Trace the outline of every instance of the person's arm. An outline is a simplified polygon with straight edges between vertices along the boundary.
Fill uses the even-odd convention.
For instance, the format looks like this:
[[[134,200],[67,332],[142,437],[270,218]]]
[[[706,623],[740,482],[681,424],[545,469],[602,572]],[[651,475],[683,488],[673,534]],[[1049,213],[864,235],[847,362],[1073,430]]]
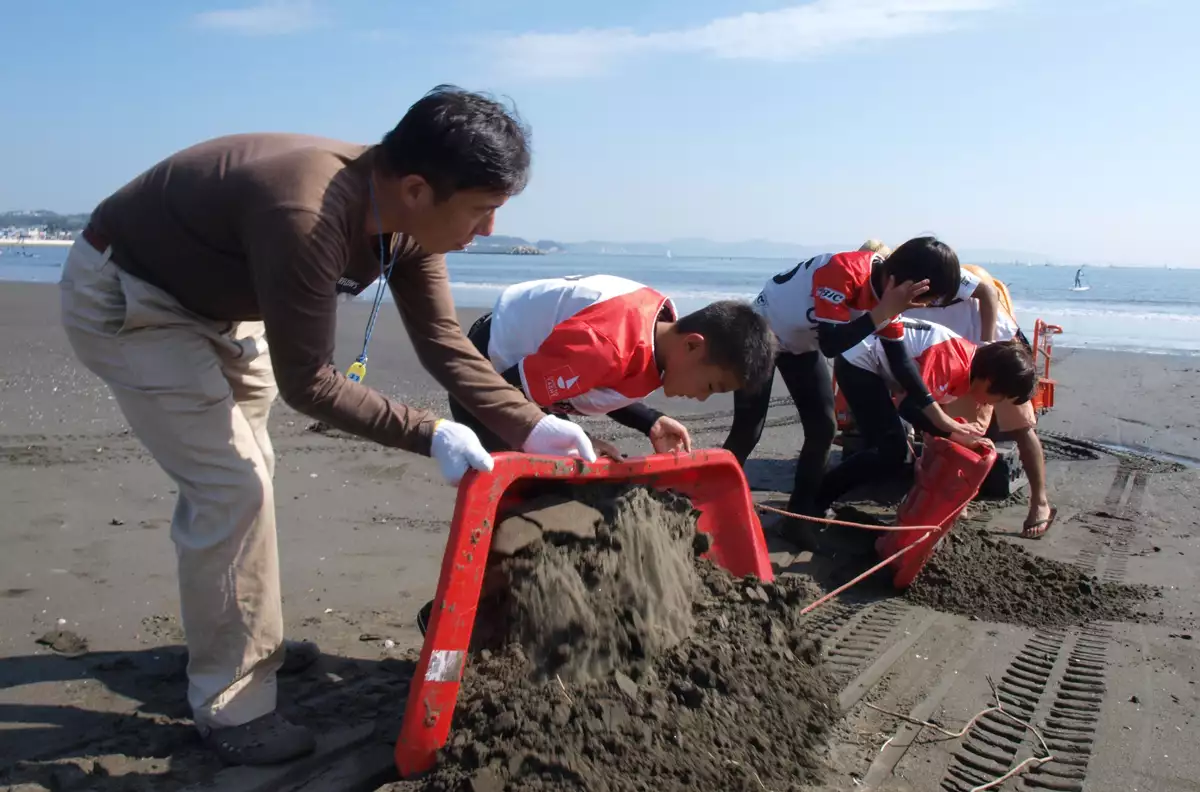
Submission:
[[[823,355],[831,358],[841,354],[862,341],[874,331],[882,337],[896,338],[902,336],[902,329],[896,320],[904,309],[917,306],[916,300],[929,289],[928,281],[897,283],[889,277],[882,295],[876,305],[865,314],[852,320],[849,302],[857,291],[870,287],[859,282],[843,267],[830,264],[815,273],[813,283],[813,316],[817,323],[818,345]]]
[[[665,415],[641,402],[636,402],[627,406],[608,412],[607,415],[621,425],[638,431],[645,435],[649,435],[655,423]]]
[[[868,337],[877,328],[870,314],[864,314],[851,321],[843,323],[825,321],[819,321],[817,325],[817,334],[820,351],[826,357],[833,358],[845,352]]]
[[[999,299],[995,288],[991,283],[981,280],[972,294],[972,298],[979,300],[980,322],[980,343],[989,343],[995,340],[996,330],[1000,307]]]
[[[409,407],[389,399],[368,386],[350,381],[332,365],[335,342],[337,297],[336,283],[350,257],[349,241],[344,229],[309,210],[278,207],[249,215],[243,228],[243,237],[265,328],[271,361],[281,398],[298,412],[352,434],[383,444],[429,455],[436,416],[429,412]]]
[[[398,244],[404,245],[389,279],[389,286],[420,363],[461,405],[513,448],[522,448],[530,432],[545,416],[543,412],[524,398],[523,394],[504,379],[466,337],[458,321],[451,292],[444,256],[427,254],[405,236]]]
[[[1040,509],[1049,507],[1048,493],[1046,487],[1045,464],[1044,453],[1034,427],[1027,427],[1012,434],[1016,443],[1022,465],[1027,477],[1030,493],[1029,517],[1034,520]]]
[[[959,428],[944,412],[935,401],[902,340],[881,339],[888,365],[896,384],[906,393],[898,408],[903,416],[917,428],[938,436],[947,437]]]

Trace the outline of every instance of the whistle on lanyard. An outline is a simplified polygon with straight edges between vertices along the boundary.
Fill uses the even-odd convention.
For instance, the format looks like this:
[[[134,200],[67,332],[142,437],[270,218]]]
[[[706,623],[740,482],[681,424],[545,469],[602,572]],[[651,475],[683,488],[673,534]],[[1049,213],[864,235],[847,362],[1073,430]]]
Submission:
[[[361,383],[365,379],[366,373],[366,359],[360,356],[347,370],[346,375],[347,379],[352,381]]]

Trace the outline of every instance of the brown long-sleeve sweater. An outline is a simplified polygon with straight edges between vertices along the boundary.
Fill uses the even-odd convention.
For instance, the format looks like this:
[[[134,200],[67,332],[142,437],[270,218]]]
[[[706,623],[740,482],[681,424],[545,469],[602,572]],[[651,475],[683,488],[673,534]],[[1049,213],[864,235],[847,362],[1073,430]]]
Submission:
[[[92,226],[110,241],[116,265],[168,292],[186,308],[207,319],[232,321],[263,320],[281,398],[300,412],[381,444],[428,454],[435,416],[390,400],[369,387],[349,380],[332,366],[338,293],[359,293],[380,276],[379,238],[366,234],[373,147],[299,135],[255,134],[217,138],[180,151],[146,171],[101,203],[92,214]],[[519,447],[543,413],[501,377],[464,336],[456,318],[444,256],[425,253],[410,237],[394,234],[385,247],[400,250],[388,284],[421,363],[457,400],[514,447]]]

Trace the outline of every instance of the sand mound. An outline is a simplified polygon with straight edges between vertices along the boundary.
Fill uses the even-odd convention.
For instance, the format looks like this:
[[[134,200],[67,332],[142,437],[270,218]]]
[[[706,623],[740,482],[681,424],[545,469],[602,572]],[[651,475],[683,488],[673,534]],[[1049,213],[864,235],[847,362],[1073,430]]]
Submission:
[[[795,614],[817,591],[809,579],[788,576],[773,584],[735,579],[695,556],[707,548],[706,537],[695,533],[695,515],[686,501],[633,487],[597,504],[604,515],[591,539],[535,544],[526,555],[501,564],[514,577],[508,612],[514,619],[507,648],[481,652],[467,668],[450,742],[433,774],[405,789],[490,791],[511,790],[734,790],[789,789],[816,780],[819,754],[835,715],[835,696],[819,662],[819,647],[803,639]]]
[[[1146,587],[1101,582],[1078,567],[1033,555],[1017,545],[991,538],[985,529],[960,530],[949,534],[905,595],[911,600],[935,609],[972,616],[987,620],[1020,624],[1035,627],[1061,627],[1096,621],[1128,621],[1138,618],[1137,608],[1151,593]]]

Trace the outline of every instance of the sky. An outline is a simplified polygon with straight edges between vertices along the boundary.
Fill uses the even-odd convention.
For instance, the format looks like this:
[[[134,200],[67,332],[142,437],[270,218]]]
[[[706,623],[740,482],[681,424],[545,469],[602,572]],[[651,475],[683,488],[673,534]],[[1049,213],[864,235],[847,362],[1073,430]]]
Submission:
[[[1180,244],[1200,216],[1200,46],[1200,1],[1180,0],[612,0],[591,3],[556,0],[441,0],[437,3],[385,3],[374,0],[64,0],[38,3],[0,0],[0,208],[83,212],[154,162],[187,145],[228,132],[301,131],[360,142],[376,142],[431,86],[448,82],[509,98],[533,131],[534,171],[530,187],[500,211],[496,233],[562,240],[652,241],[694,236],[726,241],[756,238],[810,244],[880,238],[891,243],[933,232],[956,247],[1034,252],[1060,261],[1144,265],[1200,266],[1198,246]]]

